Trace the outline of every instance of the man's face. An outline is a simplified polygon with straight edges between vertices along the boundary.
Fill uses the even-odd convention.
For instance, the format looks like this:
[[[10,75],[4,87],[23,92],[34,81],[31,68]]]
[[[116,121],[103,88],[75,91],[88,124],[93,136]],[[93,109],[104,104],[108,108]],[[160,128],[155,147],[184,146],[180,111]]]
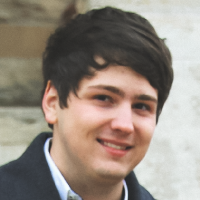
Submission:
[[[63,109],[59,108],[59,102],[57,97],[56,115],[56,119],[54,123],[54,132],[52,149],[51,154],[61,171],[61,172],[66,170],[70,173],[79,173],[88,177],[99,180],[106,179],[115,179],[119,180],[124,178],[143,158],[148,148],[153,135],[156,123],[157,96],[157,90],[150,85],[147,79],[127,67],[119,66],[110,66],[105,69],[95,73],[95,76],[89,79],[85,78],[81,81],[77,92],[77,96],[71,92],[68,99],[68,107]]]

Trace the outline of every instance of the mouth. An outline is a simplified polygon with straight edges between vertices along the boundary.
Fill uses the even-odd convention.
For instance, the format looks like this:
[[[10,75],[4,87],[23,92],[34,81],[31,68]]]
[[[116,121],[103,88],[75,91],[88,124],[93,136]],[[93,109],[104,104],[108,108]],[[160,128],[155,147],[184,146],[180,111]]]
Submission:
[[[118,150],[128,150],[132,148],[132,146],[122,145],[112,144],[114,143],[104,141],[100,139],[97,139],[98,142],[104,146],[112,148]]]

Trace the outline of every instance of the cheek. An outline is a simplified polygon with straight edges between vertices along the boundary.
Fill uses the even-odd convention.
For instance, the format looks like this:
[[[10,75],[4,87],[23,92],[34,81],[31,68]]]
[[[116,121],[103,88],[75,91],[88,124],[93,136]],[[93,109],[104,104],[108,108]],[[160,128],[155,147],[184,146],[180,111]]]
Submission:
[[[99,126],[99,121],[98,116],[94,114],[94,112],[90,109],[86,109],[81,106],[76,106],[78,107],[71,107],[70,113],[71,113],[64,125],[64,129],[67,131],[64,133],[68,135],[65,137],[70,137],[70,141],[71,141],[75,144],[79,143],[78,145],[83,147],[84,146],[86,145],[86,142],[82,142],[86,140],[88,141],[88,142],[94,139],[97,131],[96,130]]]
[[[139,142],[145,144],[145,145],[149,145],[150,142],[153,136],[155,128],[156,122],[155,124],[155,120],[151,120],[147,119],[148,120],[143,120],[137,124],[136,129],[136,133],[139,139]]]
[[[93,106],[81,107],[83,106],[76,106],[78,107],[74,108],[73,115],[74,115],[73,117],[75,120],[75,124],[81,124],[82,127],[85,128],[100,126],[104,124],[109,121],[109,117],[107,112],[101,110]]]

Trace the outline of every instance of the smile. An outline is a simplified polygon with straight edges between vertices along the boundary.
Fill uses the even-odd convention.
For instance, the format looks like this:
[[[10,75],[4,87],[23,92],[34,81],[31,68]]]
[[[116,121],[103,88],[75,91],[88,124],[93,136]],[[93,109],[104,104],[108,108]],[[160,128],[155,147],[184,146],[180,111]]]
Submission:
[[[105,142],[103,142],[103,145],[106,146],[110,147],[115,149],[124,150],[127,148],[125,147],[116,145],[111,143]]]
[[[106,142],[102,140],[98,139],[97,141],[103,145],[104,146],[110,147],[114,149],[121,150],[126,150],[131,148],[131,146],[126,146],[118,145],[108,142]]]

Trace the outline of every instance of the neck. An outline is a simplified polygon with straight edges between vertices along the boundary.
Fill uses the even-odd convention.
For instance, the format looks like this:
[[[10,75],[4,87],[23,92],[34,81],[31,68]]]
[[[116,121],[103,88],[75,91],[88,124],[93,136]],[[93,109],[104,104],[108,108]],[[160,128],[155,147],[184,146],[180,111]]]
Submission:
[[[123,189],[123,182],[121,181],[115,184],[97,183],[93,181],[88,181],[81,179],[83,177],[79,177],[76,181],[75,177],[73,177],[73,180],[69,180],[68,176],[66,179],[72,190],[74,191],[82,197],[82,199],[87,200],[110,200],[120,200],[122,195]]]

